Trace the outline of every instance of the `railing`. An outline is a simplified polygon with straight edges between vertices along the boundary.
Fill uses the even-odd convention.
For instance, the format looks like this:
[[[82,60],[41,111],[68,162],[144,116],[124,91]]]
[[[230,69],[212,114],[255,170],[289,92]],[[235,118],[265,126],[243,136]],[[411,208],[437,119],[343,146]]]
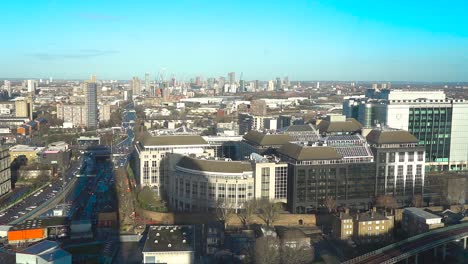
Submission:
[[[388,250],[392,249],[397,248],[407,243],[412,242],[421,238],[432,235],[445,232],[463,227],[468,227],[468,223],[462,223],[464,224],[460,224],[438,229],[411,237],[393,244],[384,247],[352,259],[341,263],[344,264],[351,264],[360,262],[368,258],[382,253]]]

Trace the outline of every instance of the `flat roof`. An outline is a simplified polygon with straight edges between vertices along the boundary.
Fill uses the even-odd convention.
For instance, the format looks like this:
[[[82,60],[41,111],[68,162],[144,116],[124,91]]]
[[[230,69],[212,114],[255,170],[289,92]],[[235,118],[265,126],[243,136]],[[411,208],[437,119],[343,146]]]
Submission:
[[[38,218],[27,220],[19,224],[13,226],[10,230],[10,231],[23,230],[31,229],[44,228],[58,226],[64,226],[69,224],[69,220],[65,217],[50,217],[48,218]]]
[[[231,173],[241,173],[246,172],[253,171],[252,166],[250,162],[232,161],[211,160],[207,160],[192,158],[185,156],[178,162],[177,166],[184,168],[193,170],[210,172]]]
[[[160,225],[162,226],[150,226],[146,241],[142,252],[157,252],[180,251],[194,251],[194,226],[189,225],[179,226],[172,226],[170,225],[166,226]]]
[[[166,135],[164,136],[145,136],[142,140],[143,147],[144,146],[158,146],[179,145],[208,145],[208,144],[201,136],[197,135]]]
[[[59,243],[55,241],[45,240],[42,241],[23,250],[21,253],[26,254],[38,255],[43,254],[43,253],[54,249],[58,247],[59,245]]]
[[[404,209],[404,212],[407,211],[414,215],[415,215],[420,218],[427,219],[441,219],[441,217],[437,215],[431,213],[420,208],[413,207],[409,207]]]

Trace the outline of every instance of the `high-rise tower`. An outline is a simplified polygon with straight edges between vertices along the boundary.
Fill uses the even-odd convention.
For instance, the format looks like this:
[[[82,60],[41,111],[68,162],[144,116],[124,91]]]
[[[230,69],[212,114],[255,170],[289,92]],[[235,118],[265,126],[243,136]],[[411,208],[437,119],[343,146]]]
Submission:
[[[97,88],[96,79],[94,75],[93,76],[90,81],[86,81],[86,98],[85,103],[87,111],[87,124],[86,124],[88,128],[94,129],[98,127],[98,117],[97,96]]]

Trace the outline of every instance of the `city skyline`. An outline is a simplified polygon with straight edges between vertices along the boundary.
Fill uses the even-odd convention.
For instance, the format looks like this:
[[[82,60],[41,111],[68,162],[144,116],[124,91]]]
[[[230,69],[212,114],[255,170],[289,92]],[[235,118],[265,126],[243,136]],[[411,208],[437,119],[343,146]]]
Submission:
[[[209,77],[227,76],[228,72],[244,73],[244,80],[273,80],[277,77],[289,76],[290,80],[328,80],[460,82],[468,81],[468,31],[462,14],[467,4],[461,1],[442,3],[424,1],[380,3],[365,1],[345,3],[338,1],[296,1],[292,4],[287,2],[245,1],[225,2],[214,4],[210,1],[172,1],[168,3],[137,2],[61,3],[57,1],[27,1],[5,3],[4,19],[14,23],[1,23],[0,28],[8,40],[1,43],[0,76],[7,78],[36,78],[52,76],[56,79],[84,79],[94,72],[102,79],[128,79],[149,72],[154,77],[164,67],[167,76],[176,75],[179,80],[187,80],[195,76]]]

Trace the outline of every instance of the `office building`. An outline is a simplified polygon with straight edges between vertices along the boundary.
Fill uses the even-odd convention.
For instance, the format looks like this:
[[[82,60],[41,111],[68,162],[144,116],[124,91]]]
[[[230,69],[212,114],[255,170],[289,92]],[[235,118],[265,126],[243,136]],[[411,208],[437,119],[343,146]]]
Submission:
[[[269,134],[256,131],[253,130],[244,135],[240,145],[241,155],[241,159],[248,159],[252,153],[256,153],[262,155],[275,155],[278,149],[287,143],[292,141],[291,137],[286,134]]]
[[[158,195],[164,196],[166,190],[169,190],[169,172],[170,164],[167,156],[172,153],[184,155],[188,155],[192,154],[199,156],[214,157],[214,149],[200,136],[184,135],[182,136],[147,136],[142,141],[136,142],[137,162],[136,166],[137,170],[136,175],[140,176],[139,181],[141,186],[148,186],[152,188],[154,192]]]
[[[1,146],[0,149],[0,198],[11,191],[11,174],[10,165],[11,161],[10,159],[9,150],[7,147]]]
[[[228,73],[229,84],[231,85],[235,84],[236,81],[235,76],[235,72],[232,72]]]
[[[339,206],[344,206],[356,208],[367,208],[375,192],[375,167],[373,154],[362,136],[358,135],[340,135],[336,136],[330,136],[315,143],[285,143],[277,152],[282,162],[288,163],[288,209],[294,213],[306,213],[324,207],[324,202],[327,197],[333,198]]]
[[[375,196],[382,195],[391,195],[396,197],[398,202],[403,205],[409,203],[414,195],[423,195],[425,179],[425,147],[419,144],[419,140],[405,130],[385,130],[377,129],[371,131],[367,136],[367,141],[370,145],[375,157],[376,165],[376,188]]]
[[[279,159],[272,156],[263,156],[253,152],[250,156],[250,161],[252,164],[254,179],[254,197],[257,199],[266,199],[271,201],[287,203],[287,186],[288,168],[288,164],[280,161]]]
[[[278,91],[282,91],[283,90],[282,87],[282,82],[280,77],[278,77],[277,76],[275,85],[275,89],[278,93]]]
[[[426,164],[428,170],[468,170],[468,138],[464,135],[468,134],[468,123],[466,119],[468,112],[468,102],[461,99],[448,99],[443,91],[408,91],[384,89],[380,91],[376,90],[368,90],[365,95],[359,98],[345,98],[343,105],[343,113],[348,117],[355,117],[359,120],[365,120],[365,125],[372,126],[378,124],[392,128],[406,130],[415,136],[421,144],[426,145]]]
[[[173,208],[178,211],[185,211],[189,212],[198,211],[209,211],[214,212],[218,206],[217,201],[222,200],[225,202],[220,206],[227,206],[234,210],[241,209],[244,202],[254,198],[254,183],[252,167],[250,162],[215,160],[210,160],[195,158],[185,156],[180,158],[175,167],[175,175],[169,178],[171,189],[168,193],[169,199]]]
[[[98,116],[97,95],[97,86],[96,82],[87,82],[86,85],[86,96],[85,100],[86,112],[87,115],[86,120],[86,127],[90,129],[94,129],[98,128]]]
[[[149,226],[147,238],[144,245],[143,252],[143,263],[148,264],[160,263],[173,264],[194,264],[195,260],[196,244],[197,246],[195,226],[185,225],[187,226]]]

